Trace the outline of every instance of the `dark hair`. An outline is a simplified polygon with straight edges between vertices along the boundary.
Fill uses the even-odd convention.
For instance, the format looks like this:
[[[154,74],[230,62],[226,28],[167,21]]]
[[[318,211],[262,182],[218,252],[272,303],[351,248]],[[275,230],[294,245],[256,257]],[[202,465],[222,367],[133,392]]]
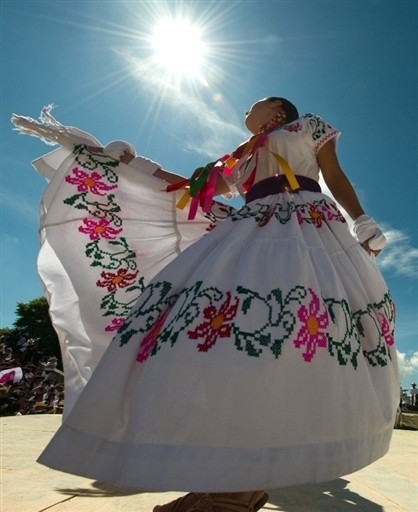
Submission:
[[[297,108],[288,100],[284,98],[278,97],[268,97],[267,100],[271,102],[279,100],[282,102],[282,106],[285,111],[287,116],[286,123],[289,123],[299,118],[299,114]]]

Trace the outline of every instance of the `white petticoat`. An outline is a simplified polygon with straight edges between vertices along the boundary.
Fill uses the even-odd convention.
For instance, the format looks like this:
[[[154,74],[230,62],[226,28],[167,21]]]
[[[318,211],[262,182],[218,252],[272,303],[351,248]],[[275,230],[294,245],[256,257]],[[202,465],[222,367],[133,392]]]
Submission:
[[[42,465],[131,488],[161,491],[231,492],[275,488],[302,483],[326,481],[357,470],[387,453],[399,397],[396,357],[393,338],[394,310],[390,295],[375,262],[349,234],[346,223],[329,197],[319,193],[303,191],[293,195],[287,192],[256,200],[236,212],[177,257],[150,282],[112,342],[68,417],[39,459]]]

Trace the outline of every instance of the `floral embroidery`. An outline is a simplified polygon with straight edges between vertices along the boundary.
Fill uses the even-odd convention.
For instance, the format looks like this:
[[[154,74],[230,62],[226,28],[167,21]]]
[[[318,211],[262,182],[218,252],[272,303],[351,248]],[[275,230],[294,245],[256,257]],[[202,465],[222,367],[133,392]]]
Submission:
[[[206,352],[215,345],[218,338],[228,338],[231,334],[231,325],[229,322],[236,316],[239,300],[236,296],[235,301],[231,306],[231,295],[228,291],[225,302],[220,306],[219,310],[213,305],[206,307],[203,312],[203,315],[206,320],[200,324],[193,330],[188,330],[188,335],[190,339],[195,339],[206,337],[204,343],[197,344],[199,351]]]
[[[116,272],[118,273],[104,272],[101,273],[102,280],[98,280],[96,284],[100,287],[106,287],[109,292],[116,290],[116,288],[125,288],[130,285],[135,281],[138,274],[138,270],[134,273],[128,273],[128,270],[125,268],[121,268]]]
[[[251,206],[247,205],[230,214],[230,218],[233,222],[248,218],[253,218],[261,227],[273,218],[283,224],[291,221],[293,215],[296,215],[297,222],[300,224],[306,223],[311,224],[318,228],[322,227],[325,220],[328,222],[334,221],[346,224],[346,220],[335,204],[324,198],[322,198],[311,203],[306,203],[298,204],[293,201],[283,202],[279,202],[273,205],[269,205],[261,202],[252,202]]]
[[[93,172],[90,174],[76,167],[71,170],[76,177],[66,176],[65,181],[71,184],[77,185],[77,191],[82,192],[90,191],[91,193],[103,196],[108,191],[116,188],[116,185],[109,185],[102,181],[102,177],[98,172]]]
[[[382,334],[388,346],[390,346],[394,345],[394,340],[388,320],[384,314],[380,313],[379,312],[379,317],[381,321],[380,326]]]
[[[323,214],[314,206],[316,205],[309,205],[309,213],[308,211],[311,220],[314,225],[319,228],[322,226],[323,220]]]
[[[331,140],[337,136],[339,132],[337,130],[327,123],[327,124],[318,116],[314,114],[306,114],[301,117],[308,119],[312,137],[312,140],[317,142],[314,147],[314,151],[317,152],[327,141]]]
[[[326,134],[325,126],[326,128],[326,126],[324,121],[318,116],[314,114],[310,114],[308,113],[301,117],[303,117],[309,119],[309,125],[312,132],[312,138],[313,140],[317,140],[321,138],[322,136]]]
[[[356,369],[358,366],[358,360],[361,349],[360,338],[356,323],[356,314],[351,311],[347,300],[343,299],[339,300],[333,298],[323,299],[327,307],[330,320],[330,325],[327,331],[328,349],[329,353],[332,357],[336,357],[340,365],[345,366],[350,363]],[[337,326],[336,330],[333,326]]]
[[[118,234],[123,230],[121,229],[115,229],[110,225],[109,221],[105,219],[101,219],[97,222],[91,219],[83,219],[84,226],[79,226],[78,230],[83,233],[88,234],[91,240],[96,240],[100,237],[110,239],[115,239]]]
[[[323,307],[324,311],[320,313],[320,299],[310,287],[309,289],[312,299],[307,307],[303,305],[299,309],[297,314],[300,321],[303,325],[300,329],[294,342],[295,347],[299,349],[302,345],[306,345],[306,352],[302,355],[305,361],[310,362],[316,353],[316,347],[326,348],[327,344],[326,332],[322,332],[329,326],[329,319],[327,310]]]
[[[105,329],[106,332],[111,332],[118,331],[124,323],[125,322],[125,318],[113,318],[111,322],[111,325],[108,325]]]
[[[90,266],[99,270],[95,281],[97,288],[107,291],[101,298],[99,306],[101,315],[110,319],[104,330],[110,334],[121,329],[127,338],[131,333],[129,329],[130,321],[124,321],[145,288],[145,279],[139,268],[137,255],[123,235],[124,229],[120,206],[116,196],[119,180],[117,169],[120,162],[101,154],[90,153],[85,145],[76,145],[73,151],[75,162],[65,178],[69,194],[62,200],[65,205],[85,213],[82,223],[78,228],[78,232],[88,236],[89,241],[85,246],[85,255],[90,262]],[[213,202],[212,209],[204,215],[210,224],[208,231],[231,214],[235,209],[218,202]],[[154,316],[152,323],[150,319],[148,331],[155,320]]]
[[[122,220],[119,215],[120,207],[115,201],[115,196],[109,192],[118,188],[118,177],[114,169],[119,166],[119,162],[104,155],[91,154],[84,145],[77,145],[73,151],[77,165],[71,169],[71,173],[64,178],[69,185],[76,186],[78,193],[64,199],[64,204],[80,210],[85,210],[88,216],[82,220],[82,225],[78,227],[78,231],[89,236],[90,242],[86,244],[85,254],[91,261],[90,266],[104,269],[100,274],[101,279],[96,280],[96,287],[107,289],[107,293],[100,302],[100,308],[104,317],[112,317],[105,328],[105,332],[113,332],[118,330],[123,324],[127,315],[144,287],[143,277],[139,277],[135,253],[129,247],[125,238],[121,236],[123,229]]]
[[[139,362],[143,362],[147,360],[155,344],[170,310],[168,308],[157,320],[150,332],[144,337],[141,343],[140,347],[139,352],[136,359]]]
[[[331,221],[336,220],[342,223],[346,223],[346,220],[341,212],[338,208],[335,203],[328,203],[324,201],[320,201],[320,208],[322,212],[323,212],[325,216],[327,221]]]
[[[322,225],[324,216],[322,212],[313,204],[307,203],[308,210],[307,214],[308,216],[304,218],[300,209],[296,212],[297,214],[298,222],[300,225],[306,222],[313,224],[315,227],[320,228]]]
[[[186,335],[189,340],[204,339],[196,348],[202,354],[208,352],[220,338],[230,343],[240,352],[255,358],[270,355],[277,359],[282,355],[283,347],[288,344],[298,351],[303,347],[302,360],[306,363],[312,362],[318,348],[326,348],[325,353],[341,366],[351,365],[353,369],[357,369],[361,355],[371,366],[386,366],[391,360],[389,346],[384,337],[390,344],[393,331],[393,302],[388,292],[379,303],[368,304],[364,310],[352,311],[346,299],[323,298],[313,289],[298,285],[287,291],[274,289],[265,295],[241,286],[236,286],[235,291],[224,291],[212,286],[204,288],[201,280],[177,292],[170,282],[153,282],[146,287],[138,304],[119,331],[118,343],[122,346],[145,335],[143,347],[147,347],[147,357],[156,356],[161,349],[185,342]],[[167,308],[171,311],[170,320],[160,321]],[[381,314],[383,314],[389,325],[383,325]],[[138,319],[138,327],[134,327],[133,320]],[[153,335],[151,344],[150,331]]]
[[[363,350],[363,355],[369,364],[373,366],[386,366],[391,359],[390,344],[393,336],[395,316],[395,307],[388,291],[379,302],[367,305],[364,309],[354,312],[353,316],[356,323],[356,328],[359,334]],[[382,322],[382,314],[385,320]],[[389,325],[385,325],[387,321]]]
[[[294,123],[288,124],[283,127],[283,129],[289,132],[297,132],[301,130],[302,128],[301,124],[298,122]]]
[[[274,205],[266,214],[263,219],[258,222],[258,225],[261,227],[265,226],[270,220],[273,216],[276,210],[277,206],[278,205]]]

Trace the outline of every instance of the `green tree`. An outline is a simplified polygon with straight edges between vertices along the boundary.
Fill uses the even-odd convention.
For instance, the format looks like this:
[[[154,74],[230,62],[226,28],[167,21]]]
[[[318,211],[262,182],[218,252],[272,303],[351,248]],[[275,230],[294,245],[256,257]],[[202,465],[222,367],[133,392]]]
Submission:
[[[19,302],[15,311],[17,318],[13,324],[20,333],[27,338],[32,338],[38,341],[39,347],[47,357],[56,356],[61,362],[61,355],[58,337],[52,325],[49,313],[49,308],[48,303],[45,297],[40,297],[25,303]]]
[[[21,335],[17,329],[5,328],[0,328],[0,337],[5,341],[12,344],[13,345],[15,345]]]

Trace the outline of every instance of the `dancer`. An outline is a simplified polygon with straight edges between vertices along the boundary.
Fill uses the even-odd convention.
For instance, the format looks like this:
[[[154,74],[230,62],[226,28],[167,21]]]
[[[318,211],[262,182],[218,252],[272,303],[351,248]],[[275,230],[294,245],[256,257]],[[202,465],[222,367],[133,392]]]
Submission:
[[[274,97],[257,101],[247,113],[245,124],[254,135],[231,154],[193,174],[180,205],[191,199],[191,218],[197,202],[206,207],[212,193],[240,193],[247,203],[175,259],[151,280],[105,353],[76,404],[38,461],[57,469],[137,489],[192,491],[180,500],[156,508],[159,512],[258,510],[268,497],[263,490],[304,483],[326,481],[357,470],[387,453],[399,398],[394,338],[394,309],[390,294],[374,260],[386,242],[378,225],[364,213],[354,190],[339,164],[335,149],[339,131],[314,114],[300,115],[287,99]],[[321,191],[318,182],[320,170],[329,189],[354,222],[354,238],[335,202]]]

